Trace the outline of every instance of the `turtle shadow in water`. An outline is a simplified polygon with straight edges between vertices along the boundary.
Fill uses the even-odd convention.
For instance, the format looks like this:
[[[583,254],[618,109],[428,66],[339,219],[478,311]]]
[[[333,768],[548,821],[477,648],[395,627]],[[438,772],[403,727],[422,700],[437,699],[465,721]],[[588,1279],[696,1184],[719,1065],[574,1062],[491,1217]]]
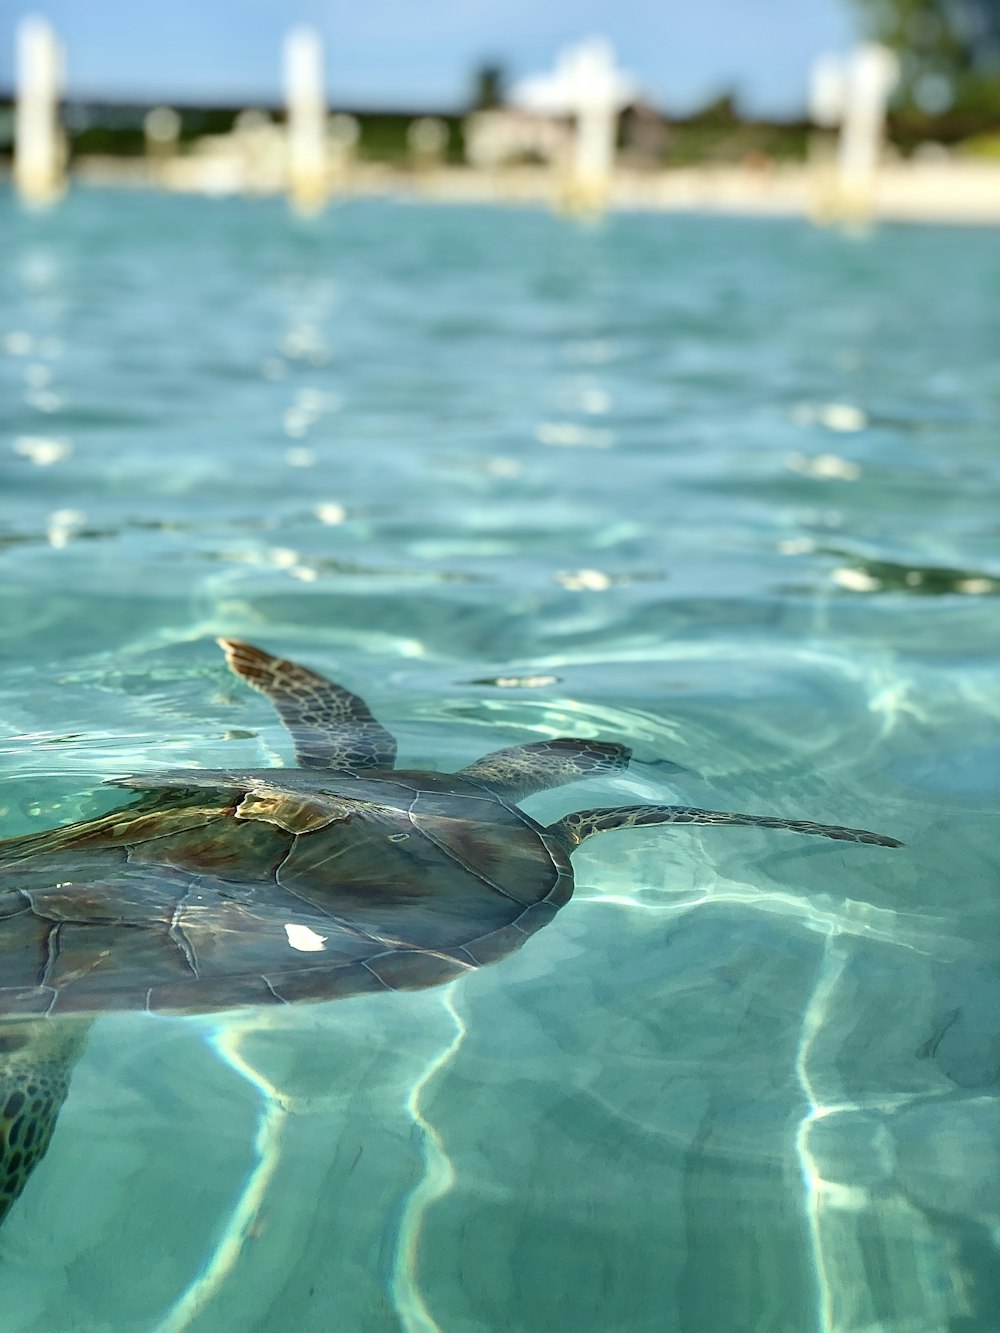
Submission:
[[[397,770],[395,739],[371,714],[363,700],[311,670],[235,640],[219,639],[233,671],[269,698],[294,740],[296,769],[166,770],[112,780],[141,793],[138,802],[98,818],[0,843],[0,1219],[16,1199],[48,1144],[91,1018],[103,1013],[128,1010],[188,1014],[434,986],[514,952],[570,899],[573,891],[572,851],[596,833],[657,824],[735,824],[779,829],[895,848],[898,841],[867,831],[773,817],[658,805],[583,809],[543,827],[518,808],[518,801],[541,790],[625,769],[631,753],[624,745],[576,738],[536,742],[496,751],[454,773]]]

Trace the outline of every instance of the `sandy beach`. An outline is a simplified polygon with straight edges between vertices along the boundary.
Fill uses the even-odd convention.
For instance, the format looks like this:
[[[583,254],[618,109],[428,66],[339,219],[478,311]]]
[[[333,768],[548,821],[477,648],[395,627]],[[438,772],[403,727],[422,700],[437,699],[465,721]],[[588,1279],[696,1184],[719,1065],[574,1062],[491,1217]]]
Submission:
[[[827,172],[806,165],[701,166],[652,172],[621,169],[615,174],[608,202],[609,209],[683,211],[772,216],[808,216],[820,221],[857,218],[893,222],[1000,226],[1000,164],[946,160],[889,163],[880,170],[870,200],[838,200]],[[390,195],[458,203],[559,205],[558,183],[549,170],[536,166],[489,172],[451,166],[423,171],[406,170],[379,163],[358,163],[331,188],[330,199]],[[94,157],[77,160],[72,175],[81,185],[163,188],[172,192],[212,194],[272,194],[280,191],[273,184],[245,183],[238,160],[183,155],[152,169],[145,161]]]

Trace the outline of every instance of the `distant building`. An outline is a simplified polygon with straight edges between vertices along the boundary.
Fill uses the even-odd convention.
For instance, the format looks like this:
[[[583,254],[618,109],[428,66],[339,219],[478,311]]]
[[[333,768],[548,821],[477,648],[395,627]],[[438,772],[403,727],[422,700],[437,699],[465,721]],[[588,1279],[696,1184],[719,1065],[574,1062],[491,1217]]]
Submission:
[[[572,143],[572,120],[570,116],[506,106],[471,114],[464,123],[466,161],[474,168],[487,170],[527,163],[555,165],[565,162]],[[619,138],[623,160],[634,166],[653,166],[661,164],[668,150],[671,126],[667,116],[650,104],[638,98],[623,108],[619,116]]]
[[[488,170],[531,162],[555,165],[565,159],[571,142],[571,126],[569,118],[507,106],[475,112],[467,118],[464,128],[466,159],[473,168]]]
[[[619,117],[619,137],[622,159],[631,166],[653,167],[662,165],[670,146],[671,126],[667,117],[653,105],[641,99],[637,99],[623,108]]]

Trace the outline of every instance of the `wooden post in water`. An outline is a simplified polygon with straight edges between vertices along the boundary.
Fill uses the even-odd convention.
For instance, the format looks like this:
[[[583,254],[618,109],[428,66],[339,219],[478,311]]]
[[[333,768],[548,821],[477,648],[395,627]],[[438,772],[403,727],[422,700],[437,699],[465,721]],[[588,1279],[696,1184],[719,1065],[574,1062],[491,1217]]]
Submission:
[[[556,187],[558,203],[571,212],[600,213],[609,203],[613,178],[619,112],[637,95],[633,84],[616,68],[613,49],[604,39],[595,38],[561,52],[554,73],[526,78],[512,90],[511,104],[542,125],[555,130],[561,121],[570,117],[573,127],[567,153],[560,155]]]
[[[811,153],[815,182],[813,211],[817,220],[866,221],[875,209],[878,170],[884,146],[886,111],[889,97],[898,78],[898,61],[892,52],[878,44],[865,44],[857,48],[846,63],[832,56],[825,57],[813,67],[810,103],[811,119],[819,129]],[[840,133],[835,149],[820,133],[839,127]]]
[[[29,17],[21,20],[17,35],[17,77],[14,176],[15,186],[25,201],[36,204],[47,204],[59,198],[66,188],[66,155],[65,142],[59,118],[59,102],[64,66],[63,53],[53,28],[43,18]]]
[[[411,160],[417,171],[427,174],[444,165],[449,139],[448,123],[438,117],[425,116],[414,119],[407,128],[407,144]]]
[[[327,144],[329,175],[329,187],[334,190],[343,189],[349,182],[355,166],[360,138],[360,124],[356,117],[347,113],[340,112],[331,115],[327,123]]]
[[[898,78],[898,60],[887,47],[869,42],[857,48],[850,63],[845,110],[839,146],[838,173],[840,204],[844,216],[865,219],[869,218],[874,208],[877,174],[884,146],[886,114],[889,98]]]
[[[181,118],[178,112],[169,106],[157,106],[146,113],[143,123],[147,167],[151,183],[162,184],[173,161],[177,156],[181,126]]]
[[[575,134],[564,202],[572,212],[603,212],[609,200],[615,160],[620,88],[612,47],[603,39],[593,39],[574,48],[566,54],[565,74],[570,104],[576,116]]]
[[[328,191],[326,127],[327,111],[324,87],[323,50],[320,35],[313,29],[299,26],[287,35],[284,51],[285,95],[287,111],[287,169],[289,194],[294,207],[305,213],[317,212],[324,204]]]
[[[810,211],[814,222],[823,223],[836,215],[838,190],[837,173],[837,133],[842,122],[846,97],[846,66],[838,56],[828,53],[817,59],[811,68],[809,94],[809,115],[813,128],[809,137],[808,156],[810,172]]]

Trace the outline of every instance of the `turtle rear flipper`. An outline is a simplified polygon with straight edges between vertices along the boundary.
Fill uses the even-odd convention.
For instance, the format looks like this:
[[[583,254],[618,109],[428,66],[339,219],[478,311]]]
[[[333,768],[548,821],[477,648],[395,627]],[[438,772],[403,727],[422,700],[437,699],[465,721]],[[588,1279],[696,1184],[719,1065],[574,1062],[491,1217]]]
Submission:
[[[736,825],[780,829],[838,840],[899,848],[905,844],[888,836],[854,828],[766,816],[708,810],[689,807],[648,805],[642,806],[588,809],[571,813],[549,826],[548,831],[560,837],[572,848],[594,834],[619,829],[663,824]]]
[[[41,1020],[14,1022],[0,1031],[0,1222],[21,1193],[30,1175],[48,1148],[59,1111],[67,1094],[72,1069],[84,1046],[89,1023]]]
[[[393,768],[397,747],[395,738],[373,717],[364,701],[339,685],[296,663],[273,656],[256,647],[233,639],[218,638],[230,668],[255,689],[267,695],[294,740],[297,766],[349,772]]]
[[[627,768],[632,750],[621,744],[574,738],[558,738],[552,740],[514,746],[488,754],[460,771],[460,776],[481,782],[503,798],[516,801],[536,792],[590,777],[620,771]]]

